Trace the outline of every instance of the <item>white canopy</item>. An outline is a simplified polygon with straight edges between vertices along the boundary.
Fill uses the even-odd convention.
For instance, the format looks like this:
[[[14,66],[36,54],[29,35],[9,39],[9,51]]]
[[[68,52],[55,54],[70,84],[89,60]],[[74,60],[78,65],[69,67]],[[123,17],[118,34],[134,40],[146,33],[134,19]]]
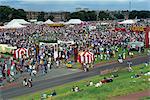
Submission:
[[[107,25],[110,24],[106,22],[102,22],[101,25]]]
[[[11,24],[16,22],[20,24],[31,24],[23,19],[14,19],[12,20],[7,24]]]
[[[89,30],[92,31],[90,30],[95,30],[96,28],[96,26],[89,26]]]
[[[45,24],[53,24],[54,22],[49,19],[48,20],[43,23]]]
[[[57,43],[59,44],[63,43],[61,44],[75,44],[74,41],[64,41],[58,40]]]
[[[1,27],[2,28],[10,29],[13,28],[11,29],[16,28],[23,28],[27,26],[22,25],[17,22],[15,22],[11,23],[13,22],[9,23],[8,24]]]
[[[64,24],[81,24],[83,22],[79,19],[70,19],[69,21]]]
[[[118,22],[118,24],[135,24],[137,22],[134,20],[125,20],[121,22]]]
[[[32,22],[31,23],[37,22],[37,19],[32,19],[28,21]]]
[[[63,24],[66,22],[60,21],[55,23]]]
[[[35,23],[41,25],[45,23],[43,21],[39,21]]]

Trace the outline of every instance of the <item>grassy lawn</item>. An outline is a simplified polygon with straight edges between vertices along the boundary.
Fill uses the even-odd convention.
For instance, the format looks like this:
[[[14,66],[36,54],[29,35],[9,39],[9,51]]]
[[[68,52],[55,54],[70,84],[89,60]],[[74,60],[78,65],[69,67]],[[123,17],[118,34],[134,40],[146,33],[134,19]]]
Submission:
[[[25,95],[15,98],[15,100],[40,100],[40,97],[42,93],[50,94],[52,90],[56,90],[57,96],[50,98],[47,99],[49,100],[53,99],[54,100],[109,100],[112,98],[110,97],[117,96],[126,95],[130,93],[131,93],[148,89],[150,89],[150,82],[148,82],[148,78],[150,78],[150,76],[144,76],[144,75],[139,78],[131,78],[132,75],[140,73],[142,70],[142,72],[146,72],[150,71],[150,65],[142,69],[142,68],[140,67],[145,65],[140,65],[138,66],[133,67],[134,71],[132,72],[128,72],[127,70],[123,70],[116,72],[116,73],[120,76],[116,78],[115,77],[113,82],[104,84],[100,87],[97,88],[94,86],[89,87],[85,86],[87,82],[88,81],[92,81],[95,83],[99,82],[101,80],[105,77],[110,77],[111,75],[112,74],[101,75],[101,76],[99,75],[82,80],[81,81],[73,82],[59,86],[41,91],[40,91],[30,94]],[[79,86],[82,91],[76,93],[71,91],[72,86]]]
[[[150,100],[150,96],[146,96],[148,97],[144,97],[139,100]]]

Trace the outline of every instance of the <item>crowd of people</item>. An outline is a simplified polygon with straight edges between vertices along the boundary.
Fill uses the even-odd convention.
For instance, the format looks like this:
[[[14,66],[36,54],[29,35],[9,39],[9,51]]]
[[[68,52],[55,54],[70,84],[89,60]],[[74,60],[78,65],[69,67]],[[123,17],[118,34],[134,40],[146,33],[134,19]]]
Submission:
[[[51,27],[47,25],[37,25],[33,24],[27,25],[27,27],[19,29],[4,29],[0,31],[0,44],[7,44],[13,46],[17,46],[17,48],[24,48],[28,49],[30,53],[28,58],[27,55],[22,55],[22,57],[21,58],[16,60],[12,57],[5,57],[2,53],[0,56],[0,73],[1,81],[6,78],[9,78],[10,82],[14,80],[15,80],[15,75],[18,73],[28,72],[32,76],[36,76],[36,74],[40,71],[44,74],[48,73],[49,70],[54,67],[58,68],[59,67],[64,63],[71,60],[73,56],[77,56],[77,53],[75,51],[79,52],[88,50],[93,53],[94,53],[95,57],[95,59],[106,60],[110,60],[110,58],[112,58],[116,57],[119,59],[126,59],[126,55],[127,55],[126,51],[127,49],[129,54],[130,50],[127,47],[127,42],[136,41],[144,42],[144,33],[142,32],[137,33],[130,30],[130,25],[122,26],[120,27],[125,27],[127,31],[115,31],[116,24],[110,23],[109,25],[105,26],[101,26],[102,28],[101,29],[97,28],[96,29],[88,30],[87,27],[92,26],[96,26],[98,22],[88,22],[84,25],[68,25],[61,27]],[[52,45],[47,43],[43,44],[40,45],[39,40],[46,41],[58,40],[63,41],[72,41],[75,43],[71,44],[65,43]],[[73,62],[77,62],[77,59],[74,59]],[[117,55],[117,53],[118,52],[121,54]],[[144,24],[139,24],[140,26]],[[118,51],[121,50],[121,53]]]

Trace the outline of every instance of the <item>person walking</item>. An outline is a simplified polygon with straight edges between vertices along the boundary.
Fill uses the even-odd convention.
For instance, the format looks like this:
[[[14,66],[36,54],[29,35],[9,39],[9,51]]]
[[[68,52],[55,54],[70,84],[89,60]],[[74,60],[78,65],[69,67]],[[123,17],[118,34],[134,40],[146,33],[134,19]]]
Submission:
[[[132,62],[130,61],[127,62],[128,66],[128,71],[131,72],[134,70],[131,68]]]

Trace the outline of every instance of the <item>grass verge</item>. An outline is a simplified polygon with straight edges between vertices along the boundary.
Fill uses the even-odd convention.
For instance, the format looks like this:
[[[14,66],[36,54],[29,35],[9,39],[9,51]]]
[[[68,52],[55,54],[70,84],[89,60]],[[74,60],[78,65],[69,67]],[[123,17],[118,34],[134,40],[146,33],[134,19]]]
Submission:
[[[85,86],[87,82],[88,81],[92,81],[95,83],[99,82],[101,80],[105,77],[109,77],[111,76],[111,72],[110,74],[102,75],[103,76],[98,75],[93,77],[87,78],[83,80],[75,82],[73,82],[59,86],[41,91],[36,92],[34,93],[21,96],[20,96],[14,99],[17,100],[39,100],[42,93],[50,94],[53,89],[55,89],[57,93],[57,96],[50,98],[47,99],[49,100],[53,99],[54,100],[110,100],[112,97],[117,96],[128,95],[128,94],[140,91],[143,91],[147,89],[150,89],[150,83],[148,80],[149,76],[146,76],[144,75],[139,78],[132,78],[130,77],[141,72],[146,72],[150,71],[150,65],[146,67],[143,68],[141,67],[145,65],[140,65],[138,66],[134,66],[133,69],[134,70],[133,72],[129,72],[126,70],[122,70],[118,72],[115,72],[120,76],[116,78],[115,78],[113,82],[105,84],[98,88],[94,87],[95,86],[89,87]],[[71,91],[72,86],[79,86],[82,91],[75,93]]]

